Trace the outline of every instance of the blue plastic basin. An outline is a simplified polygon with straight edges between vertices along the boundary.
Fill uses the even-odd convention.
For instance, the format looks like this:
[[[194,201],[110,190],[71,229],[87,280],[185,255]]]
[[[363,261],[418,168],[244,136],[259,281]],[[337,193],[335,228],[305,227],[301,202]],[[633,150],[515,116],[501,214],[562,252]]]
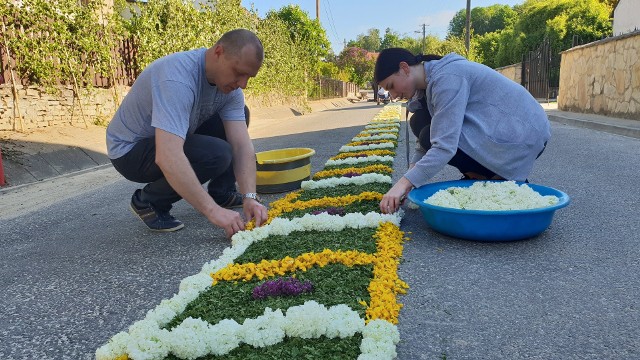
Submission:
[[[549,207],[521,210],[490,211],[455,209],[428,204],[423,201],[440,190],[452,187],[470,187],[475,181],[459,180],[428,184],[412,190],[407,197],[419,207],[424,219],[431,228],[446,235],[463,239],[479,241],[510,241],[527,239],[537,236],[548,228],[552,221],[555,211],[566,206],[570,203],[570,198],[566,193],[550,187],[530,183],[526,184],[541,195],[552,195],[559,198],[558,203]],[[523,184],[521,181],[516,184]]]

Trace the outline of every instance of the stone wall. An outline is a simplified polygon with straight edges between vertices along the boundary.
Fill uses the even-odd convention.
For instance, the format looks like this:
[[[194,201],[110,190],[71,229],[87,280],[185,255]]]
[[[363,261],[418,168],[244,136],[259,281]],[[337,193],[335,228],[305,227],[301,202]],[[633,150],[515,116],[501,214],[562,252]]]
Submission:
[[[94,124],[107,123],[115,111],[115,104],[120,102],[128,90],[125,86],[108,89],[96,88],[82,91],[81,101],[74,101],[73,91],[70,86],[61,88],[61,94],[50,94],[44,89],[37,87],[18,87],[18,108],[22,118],[22,122],[16,117],[17,113],[10,84],[2,84],[0,88],[0,130],[24,130],[64,124],[78,126],[84,126],[85,122]]]
[[[606,39],[570,49],[562,52],[560,72],[560,86],[558,100],[558,109],[565,111],[589,113],[640,120],[640,31],[630,33]]]
[[[78,102],[74,104],[72,87],[63,87],[60,94],[53,95],[38,87],[19,87],[18,92],[18,107],[22,118],[22,122],[16,118],[14,102],[10,84],[2,84],[0,88],[0,131],[7,130],[26,130],[61,125],[84,126],[85,120],[89,123],[106,125],[111,119],[116,110],[116,104],[120,103],[128,91],[130,87],[120,86],[109,89],[96,88],[83,91],[82,102],[85,117],[83,118]],[[247,106],[251,109],[266,109],[285,105],[290,108],[291,114],[302,114],[314,111],[304,96],[265,95],[259,96],[246,95]]]
[[[522,63],[518,63],[516,64],[510,65],[494,69],[499,72],[503,75],[517,83],[520,84],[522,83]]]

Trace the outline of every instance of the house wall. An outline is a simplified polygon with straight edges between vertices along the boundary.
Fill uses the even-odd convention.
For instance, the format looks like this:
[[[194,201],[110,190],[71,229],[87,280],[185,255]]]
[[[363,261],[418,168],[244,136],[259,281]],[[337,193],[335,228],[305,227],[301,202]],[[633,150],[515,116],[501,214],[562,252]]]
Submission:
[[[560,86],[558,100],[558,106],[559,110],[598,114],[631,119],[640,120],[640,30],[623,35],[614,37],[569,49],[562,53],[560,72]]]
[[[640,30],[640,0],[620,0],[614,11],[613,30],[613,35],[618,35],[631,32],[636,30]]]

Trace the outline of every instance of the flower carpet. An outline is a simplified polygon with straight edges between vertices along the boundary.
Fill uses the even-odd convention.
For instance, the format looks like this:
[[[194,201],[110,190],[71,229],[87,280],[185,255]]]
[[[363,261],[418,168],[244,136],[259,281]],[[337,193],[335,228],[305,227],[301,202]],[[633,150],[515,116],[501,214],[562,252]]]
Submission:
[[[379,201],[392,185],[391,172],[397,144],[401,105],[386,105],[351,142],[340,148],[339,153],[327,161],[323,170],[315,173],[311,180],[303,182],[301,188],[270,204],[267,223],[260,227],[249,226],[232,237],[232,246],[225,249],[220,257],[204,265],[201,272],[182,280],[177,295],[164,300],[143,319],[134,323],[127,331],[118,333],[96,351],[96,360],[192,359],[394,359],[400,336],[396,325],[401,307],[397,297],[409,288],[397,275],[404,237],[399,228],[402,210],[394,214],[380,214]]]

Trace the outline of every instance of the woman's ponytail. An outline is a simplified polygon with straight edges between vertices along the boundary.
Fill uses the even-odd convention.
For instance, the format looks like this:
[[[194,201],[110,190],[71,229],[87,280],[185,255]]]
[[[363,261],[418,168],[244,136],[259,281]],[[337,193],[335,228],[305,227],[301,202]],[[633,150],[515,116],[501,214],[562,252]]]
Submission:
[[[415,60],[417,64],[418,63],[425,61],[426,62],[434,60],[439,60],[443,57],[438,55],[433,54],[429,54],[423,55],[424,54],[419,54],[415,56]]]
[[[408,50],[400,48],[389,48],[381,51],[377,59],[374,71],[374,80],[377,84],[399,70],[399,66],[400,62],[405,62],[411,66],[418,64],[424,61],[439,60],[441,56],[429,54],[430,55],[414,55]]]

